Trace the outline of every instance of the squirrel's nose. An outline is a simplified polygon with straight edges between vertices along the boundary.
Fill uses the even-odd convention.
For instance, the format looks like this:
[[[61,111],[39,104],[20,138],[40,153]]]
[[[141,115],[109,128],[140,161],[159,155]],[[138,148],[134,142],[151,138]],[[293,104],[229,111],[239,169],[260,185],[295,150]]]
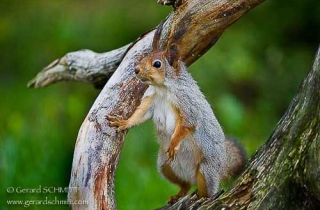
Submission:
[[[135,70],[134,70],[137,75],[140,71],[140,66],[136,66]]]

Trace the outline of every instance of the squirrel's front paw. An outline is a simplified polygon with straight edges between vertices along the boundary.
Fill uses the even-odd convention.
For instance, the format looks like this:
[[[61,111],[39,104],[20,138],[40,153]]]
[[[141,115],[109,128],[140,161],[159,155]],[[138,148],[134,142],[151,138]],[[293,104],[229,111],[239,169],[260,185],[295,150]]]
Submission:
[[[175,156],[177,153],[179,149],[179,146],[181,145],[176,145],[171,143],[169,146],[168,150],[166,152],[168,155],[170,161],[173,161]]]
[[[110,127],[118,127],[118,131],[120,131],[124,130],[128,128],[128,124],[127,120],[122,120],[120,116],[113,116],[110,115],[106,116],[106,119],[110,121],[109,122]]]

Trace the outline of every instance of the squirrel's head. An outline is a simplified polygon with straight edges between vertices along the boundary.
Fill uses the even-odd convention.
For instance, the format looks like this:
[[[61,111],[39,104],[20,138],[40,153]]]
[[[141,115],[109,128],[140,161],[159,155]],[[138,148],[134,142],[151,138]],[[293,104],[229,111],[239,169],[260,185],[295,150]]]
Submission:
[[[152,52],[142,59],[139,64],[135,68],[135,72],[137,77],[143,82],[150,85],[161,86],[165,85],[165,79],[171,79],[178,74],[179,70],[179,61],[178,49],[175,44],[168,44],[169,47],[166,47],[164,51],[160,50],[160,38],[164,23],[163,21],[157,28],[155,32],[152,44]]]
[[[163,54],[164,53],[159,52],[157,53],[152,53],[143,58],[137,66],[136,65],[135,72],[137,77],[144,83],[151,85],[163,85],[165,77],[166,68],[168,67],[167,64],[166,60]]]
[[[141,60],[139,64],[136,66],[135,71],[136,75],[142,82],[146,84],[160,86],[164,85],[165,78],[171,78],[178,75],[179,70],[178,66],[178,62],[177,55],[178,57],[177,46],[173,45],[167,51],[163,52],[152,52]]]

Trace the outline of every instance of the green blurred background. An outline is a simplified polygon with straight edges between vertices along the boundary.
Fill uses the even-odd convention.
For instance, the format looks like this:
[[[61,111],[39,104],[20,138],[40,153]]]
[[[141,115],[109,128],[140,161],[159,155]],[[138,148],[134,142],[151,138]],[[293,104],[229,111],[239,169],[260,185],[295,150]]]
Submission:
[[[66,193],[7,193],[9,188],[67,187],[69,182],[74,146],[79,127],[99,92],[90,85],[72,82],[56,84],[43,89],[27,89],[26,85],[41,69],[52,61],[68,52],[86,48],[99,52],[105,52],[122,46],[134,40],[141,34],[154,27],[170,12],[171,8],[158,5],[155,0],[126,1],[122,0],[97,0],[93,1],[81,0],[37,0],[2,0],[0,6],[0,92],[1,96],[0,111],[0,209],[25,209],[21,206],[6,204],[7,200],[16,199],[41,200],[47,198],[66,199]],[[237,138],[244,144],[248,154],[252,154],[270,135],[278,121],[284,113],[310,67],[319,42],[320,34],[320,0],[290,1],[273,1],[269,0],[252,11],[228,29],[215,46],[205,55],[189,68],[211,104],[216,115],[227,134]],[[157,146],[151,122],[131,130],[126,139],[116,176],[116,196],[119,209],[152,209],[164,205],[168,196],[177,192],[177,188],[161,178],[156,169]],[[41,206],[33,205],[28,209],[68,209],[68,206]]]

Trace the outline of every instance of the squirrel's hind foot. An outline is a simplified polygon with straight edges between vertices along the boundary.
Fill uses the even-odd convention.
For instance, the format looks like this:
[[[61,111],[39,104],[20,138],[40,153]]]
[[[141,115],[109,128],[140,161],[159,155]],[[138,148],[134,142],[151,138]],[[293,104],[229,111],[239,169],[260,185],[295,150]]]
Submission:
[[[185,184],[176,195],[170,196],[168,199],[167,204],[171,205],[177,202],[180,198],[185,196],[188,192],[190,188],[190,184]]]
[[[184,196],[185,195],[181,195],[177,194],[177,195],[170,196],[167,201],[168,206],[169,205],[172,205],[177,202],[180,198]]]

